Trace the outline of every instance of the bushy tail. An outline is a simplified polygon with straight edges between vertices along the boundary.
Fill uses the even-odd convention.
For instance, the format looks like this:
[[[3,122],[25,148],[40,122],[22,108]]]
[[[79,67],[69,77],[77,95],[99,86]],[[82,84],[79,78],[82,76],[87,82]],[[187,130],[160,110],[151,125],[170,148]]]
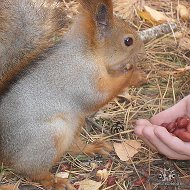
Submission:
[[[68,22],[68,18],[66,15],[66,11],[63,5],[55,0],[0,0],[0,92],[8,80],[21,69],[46,48],[52,44],[57,39],[56,37]]]

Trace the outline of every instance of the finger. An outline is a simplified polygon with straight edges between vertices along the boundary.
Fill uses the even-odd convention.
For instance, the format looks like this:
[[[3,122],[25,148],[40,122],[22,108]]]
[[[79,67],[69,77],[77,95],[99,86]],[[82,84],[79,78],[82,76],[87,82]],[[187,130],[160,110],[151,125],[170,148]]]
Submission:
[[[182,154],[190,156],[190,143],[186,142],[184,142],[180,139],[177,137],[173,136],[169,133],[168,132],[165,128],[159,127],[160,128],[155,128],[154,131],[155,134],[157,138],[158,138],[171,149],[176,152],[180,154]]]
[[[145,119],[139,119],[136,121],[136,125],[139,126],[144,126],[153,125],[150,123],[151,122]]]
[[[171,159],[181,159],[186,160],[190,159],[190,157],[182,154],[182,155],[176,152],[171,149],[158,138],[157,137],[154,133],[154,129],[152,130],[149,129],[151,128],[146,127],[144,128],[142,134],[143,132],[144,138],[145,138],[154,146],[152,147],[156,147],[156,148],[160,153],[165,155],[166,156]]]
[[[173,121],[178,117],[180,117],[186,115],[187,111],[187,98],[184,98],[175,105],[169,108],[164,111],[161,112],[154,116],[150,119],[151,123],[158,125],[159,125],[165,122],[168,123]]]
[[[152,144],[152,143],[147,140],[147,139],[143,137],[143,133],[142,132],[145,126],[139,126],[135,127],[134,131],[136,135],[144,141],[144,143],[148,145],[151,149],[155,151],[156,149]]]
[[[138,136],[140,137],[144,134],[142,134],[143,129],[145,126],[138,125],[138,127],[137,125],[134,129],[134,133]]]
[[[137,126],[134,128],[134,131],[137,136],[143,136],[143,133],[142,132],[145,127],[150,127],[150,128],[155,126],[153,125],[147,120],[143,119],[142,119],[140,119],[136,121]]]

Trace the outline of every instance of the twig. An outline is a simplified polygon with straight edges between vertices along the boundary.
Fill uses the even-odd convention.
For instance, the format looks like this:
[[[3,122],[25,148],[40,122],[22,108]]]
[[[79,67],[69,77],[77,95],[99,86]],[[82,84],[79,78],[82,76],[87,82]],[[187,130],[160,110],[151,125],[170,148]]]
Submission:
[[[176,24],[172,22],[173,23],[168,23],[159,25],[145,30],[139,32],[140,37],[145,43],[153,39],[159,38],[160,37],[164,35],[172,32],[176,30],[177,29],[177,25]]]
[[[110,135],[109,131],[105,129],[103,129],[103,126],[100,125],[95,122],[91,117],[87,117],[86,120],[86,122],[92,124],[93,125],[98,129],[102,131],[102,129],[105,131],[103,132],[107,135]]]

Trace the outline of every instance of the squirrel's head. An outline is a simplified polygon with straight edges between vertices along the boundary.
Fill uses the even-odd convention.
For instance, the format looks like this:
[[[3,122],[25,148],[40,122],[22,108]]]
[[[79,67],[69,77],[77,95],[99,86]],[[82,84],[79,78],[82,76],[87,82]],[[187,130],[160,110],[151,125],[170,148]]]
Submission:
[[[143,58],[145,54],[144,47],[143,43],[136,32],[124,21],[113,16],[113,5],[111,0],[78,0],[82,6],[80,20],[80,31],[82,30],[85,34],[90,48],[96,55],[102,61],[107,64],[106,67],[109,72],[113,72],[122,71],[126,69],[130,69],[136,61],[137,62]]]

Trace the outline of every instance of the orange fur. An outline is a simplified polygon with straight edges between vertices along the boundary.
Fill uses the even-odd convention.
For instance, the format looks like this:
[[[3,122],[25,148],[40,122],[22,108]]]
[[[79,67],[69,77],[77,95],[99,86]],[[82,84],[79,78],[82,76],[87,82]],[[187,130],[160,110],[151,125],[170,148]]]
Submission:
[[[57,153],[53,161],[53,164],[52,165],[56,163],[60,158],[66,150],[65,146],[64,148],[64,143],[63,143],[65,138],[65,134],[63,133],[57,132],[57,134],[55,134],[54,138],[54,142]],[[67,123],[68,121],[65,116],[64,114],[60,113],[61,114],[56,114],[58,115],[51,117],[53,118],[48,119],[48,123],[51,124],[57,121],[57,120],[61,120],[66,122]],[[70,127],[68,126],[62,126],[65,127]]]
[[[120,76],[115,77],[117,76],[105,75],[105,74],[98,77],[96,77],[100,79],[97,82],[96,87],[98,92],[103,93],[105,92],[109,94],[107,99],[103,101],[96,105],[94,105],[91,111],[97,111],[106,104],[114,98],[119,94],[122,93],[123,90],[128,87],[136,86],[141,83],[144,78],[144,76],[140,71],[136,70],[132,70],[125,74],[120,74]]]
[[[71,154],[75,155],[83,153],[89,155],[94,155],[96,153],[103,155],[109,155],[109,151],[110,153],[113,149],[112,146],[108,143],[104,141],[98,140],[97,140],[92,143],[86,144],[88,143],[83,142],[80,137],[81,136],[77,137],[75,141],[70,148],[68,152]]]
[[[64,145],[63,144],[65,136],[64,134],[56,134],[56,137],[55,135],[54,140],[55,146],[57,153],[55,157],[53,162],[54,164],[60,160],[61,156],[63,156],[63,153],[66,151]]]
[[[45,172],[43,173],[39,174],[41,175],[35,175],[30,177],[31,179],[39,182],[44,186],[46,187],[50,187],[53,186],[54,182],[54,175],[49,172]]]
[[[69,187],[69,190],[73,189],[72,185],[69,183],[68,179],[60,178],[56,177],[52,174],[50,172],[47,172],[43,173],[39,175],[32,176],[31,179],[35,180],[36,181],[40,182],[40,184],[44,186],[44,187],[48,189],[54,187],[56,190],[63,189],[66,187]],[[9,189],[4,189],[7,190]]]
[[[6,185],[0,185],[0,190],[17,190],[18,189],[18,185],[17,184],[15,185],[10,185],[4,184]]]

